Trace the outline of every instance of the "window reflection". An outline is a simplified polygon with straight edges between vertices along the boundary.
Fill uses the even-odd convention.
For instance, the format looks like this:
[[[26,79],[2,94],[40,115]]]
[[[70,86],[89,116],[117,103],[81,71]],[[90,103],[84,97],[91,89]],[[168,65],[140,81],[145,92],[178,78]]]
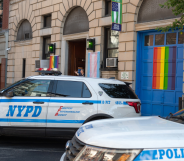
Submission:
[[[163,34],[158,34],[156,35],[155,36],[155,45],[164,45],[164,39],[165,35]]]
[[[181,33],[177,33],[179,34],[178,37],[178,44],[184,44],[184,33],[183,32]]]
[[[176,33],[168,33],[167,35],[166,44],[168,45],[172,44],[176,44]]]
[[[109,30],[108,33],[108,48],[117,48],[119,44],[119,32],[117,31]]]
[[[148,35],[146,36],[145,37],[145,46],[153,46],[153,35]]]

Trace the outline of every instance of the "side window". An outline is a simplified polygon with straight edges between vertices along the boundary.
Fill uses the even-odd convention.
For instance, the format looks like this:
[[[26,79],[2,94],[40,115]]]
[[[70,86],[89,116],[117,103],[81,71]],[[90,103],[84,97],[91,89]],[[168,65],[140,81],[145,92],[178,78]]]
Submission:
[[[83,98],[90,98],[91,96],[91,94],[87,86],[85,86],[87,85],[83,83]]]
[[[57,84],[56,92],[55,92],[56,97],[62,97],[79,98],[90,98],[88,97],[92,95],[91,94],[88,89],[86,85],[82,82],[72,81],[61,81],[59,80]]]
[[[106,84],[100,83],[99,85],[109,97],[114,98],[118,98],[122,99],[120,98],[133,99],[137,99],[137,96],[136,95],[131,88],[126,85],[120,84]]]
[[[18,85],[13,87],[14,88],[8,89],[10,90],[8,91],[13,90],[13,92],[14,96],[18,96],[33,97],[46,97],[47,95],[48,89],[50,84],[50,80],[28,80]]]

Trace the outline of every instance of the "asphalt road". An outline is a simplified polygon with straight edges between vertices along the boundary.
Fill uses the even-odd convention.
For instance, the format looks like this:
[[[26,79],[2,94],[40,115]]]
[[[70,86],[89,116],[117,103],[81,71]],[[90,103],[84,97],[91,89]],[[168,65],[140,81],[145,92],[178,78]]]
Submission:
[[[0,161],[60,161],[60,159],[65,150],[65,144],[67,140],[62,139],[46,138],[35,138],[15,137],[10,137],[0,136]]]

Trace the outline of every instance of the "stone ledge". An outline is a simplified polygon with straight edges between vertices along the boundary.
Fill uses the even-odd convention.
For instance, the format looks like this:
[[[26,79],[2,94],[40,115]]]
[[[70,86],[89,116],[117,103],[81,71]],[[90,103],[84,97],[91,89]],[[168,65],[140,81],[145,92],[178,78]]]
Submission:
[[[15,41],[15,44],[14,42],[15,46],[23,46],[32,45],[32,39],[28,40],[20,41]]]
[[[179,19],[180,18],[175,18],[173,19],[169,19],[165,20],[155,21],[148,22],[135,24],[135,27],[136,31],[148,30],[152,29],[156,29],[158,27],[164,27],[170,25],[173,21],[174,23],[175,19]]]

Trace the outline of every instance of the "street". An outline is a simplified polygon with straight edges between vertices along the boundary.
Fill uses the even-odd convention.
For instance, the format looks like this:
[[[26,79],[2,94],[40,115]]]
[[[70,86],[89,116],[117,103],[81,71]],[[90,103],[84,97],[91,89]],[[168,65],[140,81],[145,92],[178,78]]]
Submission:
[[[65,144],[67,140],[63,139],[47,138],[35,138],[15,137],[9,137],[1,136],[0,139],[0,161],[59,161],[61,157],[65,150]]]

